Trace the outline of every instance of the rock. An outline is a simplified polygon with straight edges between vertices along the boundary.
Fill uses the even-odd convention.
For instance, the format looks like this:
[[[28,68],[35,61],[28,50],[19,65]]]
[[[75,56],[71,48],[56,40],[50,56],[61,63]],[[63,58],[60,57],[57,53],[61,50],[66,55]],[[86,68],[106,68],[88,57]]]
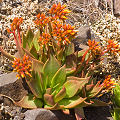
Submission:
[[[36,109],[32,110],[28,110],[25,112],[25,116],[24,120],[75,120],[75,118],[71,115],[64,114],[62,111],[58,110],[50,111],[51,110],[41,109]]]
[[[73,42],[75,45],[75,50],[80,50],[88,47],[87,44],[87,42],[90,38],[91,40],[91,34],[90,27],[88,26],[81,26],[78,30],[78,32],[76,37],[73,41]]]
[[[25,112],[25,120],[59,120],[55,115],[55,114],[50,111],[51,110],[39,109],[35,109],[33,110],[29,110]]]
[[[4,74],[0,76],[0,86],[3,86],[7,84],[15,82],[17,80],[16,75],[16,73],[12,72],[8,74]]]
[[[114,14],[116,15],[120,15],[120,0],[114,0]]]
[[[18,101],[22,99],[27,93],[27,92],[23,86],[25,83],[23,83],[23,82],[20,78],[18,81],[15,75],[12,76],[11,74],[14,74],[12,73],[9,75],[5,74],[7,75],[2,75],[0,78],[0,84],[1,82],[0,89],[0,94],[2,94],[10,97],[16,101]],[[6,98],[4,98],[4,101],[6,105],[12,104],[11,103],[11,101]]]

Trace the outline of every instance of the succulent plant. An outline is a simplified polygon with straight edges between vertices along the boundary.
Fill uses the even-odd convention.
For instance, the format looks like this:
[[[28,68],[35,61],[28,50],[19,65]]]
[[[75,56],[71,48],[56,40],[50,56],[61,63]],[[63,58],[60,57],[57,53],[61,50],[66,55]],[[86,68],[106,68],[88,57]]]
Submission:
[[[96,106],[97,105],[108,105],[101,101],[94,99],[90,99],[95,97],[99,94],[105,89],[109,88],[114,84],[108,84],[111,83],[110,78],[106,80],[101,85],[101,81],[97,82],[94,78],[95,70],[99,67],[99,63],[103,54],[102,50],[98,44],[98,42],[89,40],[88,42],[89,48],[81,51],[74,51],[74,45],[72,41],[77,33],[74,29],[74,27],[66,23],[67,15],[70,11],[66,9],[66,6],[60,4],[54,4],[51,8],[48,13],[48,17],[42,13],[37,15],[37,19],[34,22],[39,28],[36,34],[29,28],[26,34],[22,34],[22,39],[19,32],[21,32],[20,25],[22,22],[22,18],[15,18],[11,25],[11,29],[8,29],[8,32],[13,33],[15,41],[19,54],[19,58],[15,58],[15,57],[7,53],[0,47],[2,54],[12,60],[14,71],[18,73],[17,76],[19,78],[25,78],[25,81],[28,85],[32,93],[25,96],[21,101],[17,102],[14,101],[14,103],[25,108],[37,108],[39,107],[53,110],[60,109],[69,109],[77,107],[84,107],[90,105]],[[17,30],[17,35],[15,34]],[[106,86],[107,83],[107,88]]]

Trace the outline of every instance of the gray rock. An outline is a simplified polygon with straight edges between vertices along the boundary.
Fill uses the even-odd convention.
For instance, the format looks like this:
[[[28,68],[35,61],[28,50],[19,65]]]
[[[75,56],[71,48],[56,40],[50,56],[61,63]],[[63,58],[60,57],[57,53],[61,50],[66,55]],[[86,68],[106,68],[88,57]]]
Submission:
[[[90,27],[88,26],[82,26],[78,29],[78,33],[76,37],[77,42],[85,44],[87,43],[88,39],[91,39],[91,34]]]
[[[87,49],[88,45],[87,47],[87,42],[90,38],[91,40],[91,31],[89,26],[81,26],[78,30],[77,36],[76,37],[73,41],[74,45],[75,43],[75,48],[76,50]]]
[[[32,110],[28,110],[25,112],[25,116],[24,120],[59,120],[55,115],[54,113],[49,110],[41,109],[36,109]]]
[[[119,14],[120,16],[120,0],[114,0],[114,14]]]
[[[2,74],[0,77],[0,87],[10,83],[14,83],[17,79],[16,77],[16,73],[12,72],[7,74]]]

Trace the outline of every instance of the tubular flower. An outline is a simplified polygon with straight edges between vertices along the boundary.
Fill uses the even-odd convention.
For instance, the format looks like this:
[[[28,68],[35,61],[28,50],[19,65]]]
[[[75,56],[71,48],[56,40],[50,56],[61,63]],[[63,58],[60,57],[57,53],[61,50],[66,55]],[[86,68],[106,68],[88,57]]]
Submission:
[[[46,44],[50,41],[51,35],[47,33],[42,33],[42,34],[39,39],[38,41],[41,45],[45,45]]]
[[[54,4],[53,5],[49,11],[50,14],[53,15],[52,18],[55,19],[57,18],[58,20],[58,18],[62,20],[66,20],[68,18],[65,16],[68,16],[66,15],[72,11],[67,10],[69,9],[65,9],[66,7],[66,5],[61,5],[60,3],[56,4],[58,5]]]
[[[71,43],[70,42],[71,38],[74,38],[77,32],[74,30],[74,27],[68,24],[66,25],[67,24],[63,25],[58,21],[57,21],[55,22],[54,22],[52,26],[53,28],[53,33],[52,31],[53,36],[55,36],[57,40],[58,44],[60,43],[64,44],[63,45]]]
[[[107,51],[112,54],[117,55],[115,54],[120,52],[120,44],[119,46],[118,42],[112,40],[108,40]]]
[[[11,33],[17,29],[19,29],[20,24],[24,23],[23,22],[23,18],[19,18],[18,17],[14,18],[12,23],[11,26],[11,31],[8,27],[7,31],[10,33]]]
[[[21,77],[24,78],[26,74],[27,75],[31,77],[32,77],[31,73],[30,75],[31,67],[32,62],[30,61],[28,56],[26,55],[25,54],[22,60],[18,58],[14,58],[16,59],[11,63],[13,64],[12,67],[14,68],[14,72],[15,72],[19,73],[15,76],[19,78]]]
[[[49,17],[46,17],[44,13],[41,13],[40,15],[40,13],[36,16],[37,18],[34,22],[36,25],[41,26],[41,27],[46,25],[49,21]]]
[[[116,83],[115,82],[112,78],[111,80],[111,75],[110,75],[106,76],[106,77],[103,83],[101,84],[103,85],[105,89],[109,89],[113,88]]]
[[[89,40],[88,41],[89,50],[90,50],[93,57],[97,56],[101,56],[103,53],[100,46],[99,45],[98,46],[99,42],[96,42],[94,39],[93,41]]]

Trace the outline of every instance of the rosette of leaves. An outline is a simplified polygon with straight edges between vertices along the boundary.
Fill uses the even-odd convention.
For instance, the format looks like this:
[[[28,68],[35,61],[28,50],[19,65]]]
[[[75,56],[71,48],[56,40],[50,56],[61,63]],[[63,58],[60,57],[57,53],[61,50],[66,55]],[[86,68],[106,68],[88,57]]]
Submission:
[[[32,92],[32,94],[29,94],[26,96],[20,101],[14,103],[17,104],[19,106],[26,108],[37,108],[42,107],[46,109],[56,110],[57,109],[67,109],[79,107],[84,107],[88,105],[94,105],[92,106],[101,105],[107,105],[103,102],[101,102],[97,100],[89,100],[94,97],[101,91],[103,87],[100,86],[98,82],[95,86],[91,81],[90,78],[91,77],[81,78],[73,76],[68,76],[67,70],[65,65],[61,66],[61,65],[54,55],[50,55],[50,58],[44,63],[41,62],[33,59],[32,64],[32,71],[31,73],[32,77],[26,76],[25,79],[29,87]]]
[[[61,12],[59,17],[57,13],[53,13],[55,14],[52,19],[54,19],[51,23],[47,17],[44,25],[43,23],[36,34],[33,33],[31,29],[28,29],[27,33],[22,35],[22,40],[20,37],[20,31],[19,26],[15,26],[21,23],[17,17],[13,23],[13,29],[12,29],[14,36],[15,36],[15,27],[18,32],[18,37],[15,37],[16,45],[21,59],[23,58],[24,54],[27,54],[30,58],[32,66],[29,76],[22,76],[25,77],[25,81],[28,85],[32,93],[27,95],[21,100],[18,102],[13,101],[16,105],[26,108],[44,108],[53,110],[58,109],[68,109],[78,107],[84,107],[88,105],[98,106],[103,105],[107,105],[103,102],[98,100],[92,99],[100,93],[104,88],[104,86],[94,80],[93,79],[94,72],[98,66],[99,61],[98,59],[97,64],[95,60],[96,55],[100,57],[101,52],[95,41],[91,42],[90,45],[94,44],[93,45],[92,49],[88,49],[80,51],[74,51],[74,45],[71,41],[74,37],[76,33],[70,25],[64,25],[66,17],[64,17]],[[15,57],[7,53],[0,47],[1,53],[10,59],[14,60]],[[58,30],[61,33],[61,31],[63,35],[62,37],[66,39],[61,40],[61,34],[57,34],[55,34],[57,28],[62,28]],[[38,14],[37,18],[44,18],[44,14]],[[56,20],[60,17],[62,19],[62,23]],[[64,15],[70,11],[63,10]],[[41,44],[41,39],[45,40]],[[38,19],[37,23],[39,26],[39,19]],[[63,29],[68,31],[64,33]],[[47,34],[44,32],[46,31],[50,32]],[[63,5],[62,9],[66,7]],[[53,5],[54,6],[56,10],[56,5]],[[50,15],[53,11],[50,11]],[[60,7],[60,4],[57,6]],[[41,25],[41,19],[40,24]],[[49,37],[50,34],[50,39]]]
[[[13,102],[17,105],[26,108],[44,108],[53,110],[60,109],[68,109],[78,107],[84,107],[90,105],[97,106],[103,105],[107,105],[103,102],[98,100],[92,99],[90,98],[94,98],[97,94],[101,92],[103,88],[104,87],[100,85],[99,81],[96,85],[90,77],[90,75],[86,78],[83,74],[83,77],[78,77],[82,75],[82,70],[84,70],[84,74],[85,74],[89,71],[83,69],[86,67],[88,68],[86,64],[85,64],[88,58],[87,54],[89,54],[88,51],[84,50],[79,52],[75,52],[74,49],[74,45],[71,43],[68,47],[64,52],[66,55],[65,63],[63,66],[63,63],[58,59],[57,55],[52,53],[52,50],[49,54],[49,57],[44,61],[38,59],[38,53],[37,48],[33,45],[39,43],[34,43],[30,41],[30,37],[33,40],[38,38],[35,37],[39,36],[38,34],[34,36],[34,35],[30,29],[29,29],[26,36],[23,37],[23,48],[21,47],[24,52],[29,56],[32,62],[32,68],[31,73],[32,77],[28,76],[25,76],[25,80],[29,87],[32,93],[27,95],[21,100],[18,102]],[[27,42],[24,41],[26,40]],[[81,61],[82,58],[82,63]]]

